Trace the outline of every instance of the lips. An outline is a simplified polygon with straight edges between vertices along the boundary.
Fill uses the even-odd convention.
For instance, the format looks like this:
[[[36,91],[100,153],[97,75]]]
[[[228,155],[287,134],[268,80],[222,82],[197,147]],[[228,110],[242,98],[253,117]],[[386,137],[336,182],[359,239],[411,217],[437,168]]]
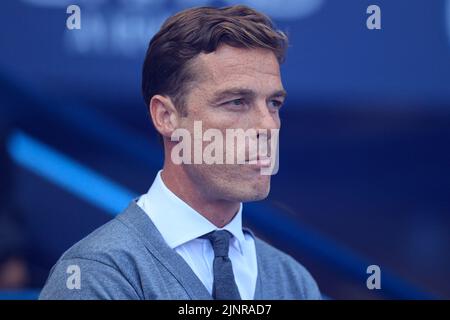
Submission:
[[[272,160],[270,157],[266,156],[258,156],[258,157],[244,161],[246,162],[246,164],[259,167],[270,167]]]

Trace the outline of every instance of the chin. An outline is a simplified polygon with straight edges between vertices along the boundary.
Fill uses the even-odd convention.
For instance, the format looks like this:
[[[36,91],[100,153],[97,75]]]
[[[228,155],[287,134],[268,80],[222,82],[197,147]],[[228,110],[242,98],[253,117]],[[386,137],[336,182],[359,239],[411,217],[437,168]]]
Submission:
[[[259,181],[259,183],[255,184],[248,185],[247,183],[243,183],[238,185],[234,188],[233,192],[237,201],[242,202],[246,202],[257,201],[265,199],[269,195],[270,189],[270,182],[265,182]]]

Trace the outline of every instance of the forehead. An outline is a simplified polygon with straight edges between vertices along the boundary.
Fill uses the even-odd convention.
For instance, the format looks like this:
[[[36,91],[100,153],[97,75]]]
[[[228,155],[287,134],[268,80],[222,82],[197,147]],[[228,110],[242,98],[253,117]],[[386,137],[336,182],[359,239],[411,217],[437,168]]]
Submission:
[[[280,70],[279,64],[274,53],[266,49],[258,49],[237,48],[226,45],[222,45],[216,51],[206,54],[201,54],[197,57],[199,64],[199,71],[207,84],[221,87],[229,84],[249,86],[257,85],[259,86],[263,85],[272,87],[274,86],[281,87]]]

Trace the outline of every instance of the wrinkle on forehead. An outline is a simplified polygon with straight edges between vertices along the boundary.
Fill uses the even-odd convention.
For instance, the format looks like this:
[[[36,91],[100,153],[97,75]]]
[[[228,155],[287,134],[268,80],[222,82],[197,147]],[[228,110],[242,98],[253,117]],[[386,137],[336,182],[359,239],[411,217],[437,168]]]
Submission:
[[[271,76],[280,78],[280,71],[279,64],[274,53],[269,50],[256,48],[254,49],[240,48],[236,48],[225,45],[222,45],[214,52],[206,54],[202,53],[197,58],[199,72],[203,73],[201,79],[214,82],[222,82],[231,78],[246,76],[258,78],[261,76]]]
[[[187,107],[190,113],[194,114],[205,111],[205,107],[217,91],[224,90],[228,88],[237,87],[254,91],[260,97],[265,97],[277,90],[283,90],[279,64],[274,53],[266,49],[244,49],[227,46],[223,46],[214,52],[207,54],[202,53],[192,61],[193,71],[197,73],[195,76],[196,80],[191,85],[187,98]],[[202,117],[207,116],[203,114]]]

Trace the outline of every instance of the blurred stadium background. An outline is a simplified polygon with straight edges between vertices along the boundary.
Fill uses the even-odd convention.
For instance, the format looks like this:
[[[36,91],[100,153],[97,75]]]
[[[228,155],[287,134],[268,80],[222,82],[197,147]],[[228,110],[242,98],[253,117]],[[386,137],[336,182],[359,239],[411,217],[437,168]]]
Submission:
[[[199,5],[219,6],[240,3],[259,9],[273,18],[278,27],[288,32],[291,43],[286,63],[282,67],[284,84],[289,94],[282,116],[280,171],[274,178],[270,197],[264,202],[248,204],[244,212],[245,222],[270,243],[285,249],[310,269],[324,294],[334,299],[385,299],[450,298],[450,69],[450,0],[379,0],[375,1],[357,0],[245,0],[241,1],[183,0],[77,0],[11,0],[0,3],[0,134],[1,138],[0,215],[0,299],[35,299],[51,267],[67,248],[118,213],[132,197],[146,192],[162,162],[162,153],[146,112],[140,93],[141,67],[148,41],[166,17],[184,8]],[[366,8],[373,3],[381,7],[382,30],[366,29]],[[81,30],[66,30],[66,8],[71,3],[81,7]],[[381,266],[381,290],[368,290],[366,267],[372,264]]]

